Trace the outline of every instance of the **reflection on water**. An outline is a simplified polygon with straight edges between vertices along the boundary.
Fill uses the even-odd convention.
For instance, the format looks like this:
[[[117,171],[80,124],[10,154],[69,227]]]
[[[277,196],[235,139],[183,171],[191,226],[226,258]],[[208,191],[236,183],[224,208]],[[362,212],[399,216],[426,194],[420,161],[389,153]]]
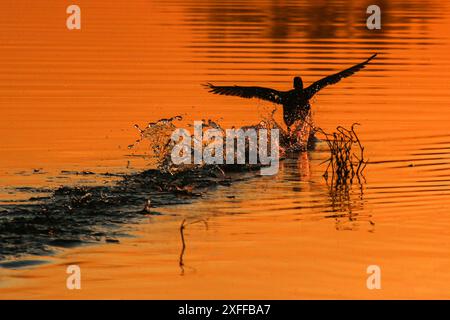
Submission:
[[[368,6],[372,5],[374,1],[347,1],[316,1],[312,3],[293,1],[253,1],[239,2],[203,1],[187,2],[186,24],[192,27],[195,33],[207,32],[206,42],[223,44],[245,42],[253,40],[258,43],[264,43],[266,39],[276,44],[293,43],[300,41],[306,41],[310,43],[320,43],[325,40],[332,39],[343,39],[347,41],[367,39],[382,39],[397,38],[398,33],[410,30],[421,24],[426,25],[432,20],[439,18],[439,14],[443,7],[442,3],[431,1],[414,2],[403,0],[394,2],[385,0],[376,2],[382,11],[383,31],[367,32],[365,11]],[[405,37],[416,41],[433,38],[427,33],[423,32]],[[329,45],[322,48],[329,50]],[[386,44],[390,42],[380,42]]]
[[[208,228],[208,224],[206,219],[203,219],[186,222],[188,221],[184,219],[181,224],[180,229],[181,249],[179,260],[180,274],[183,275],[185,274],[185,267],[184,256],[186,251],[186,247],[185,232],[186,227],[193,224],[202,223],[204,224],[206,229]]]
[[[370,163],[365,172],[366,180],[348,187],[330,188],[322,176],[326,157],[324,146],[284,161],[275,177],[253,177],[229,186],[220,186],[192,203],[161,207],[160,216],[147,217],[134,229],[138,238],[121,240],[121,244],[68,249],[54,258],[54,263],[30,270],[2,271],[1,297],[72,297],[60,287],[65,275],[57,270],[74,260],[89,271],[83,297],[216,298],[338,298],[345,297],[448,298],[450,260],[448,256],[450,175],[449,103],[450,63],[445,54],[449,49],[448,27],[450,23],[447,3],[440,1],[378,1],[382,14],[382,30],[369,31],[365,27],[366,9],[372,1],[149,1],[80,3],[86,15],[81,33],[67,33],[63,26],[65,5],[46,1],[24,10],[28,2],[20,0],[1,5],[0,62],[0,167],[1,200],[23,200],[31,189],[40,191],[30,196],[42,197],[58,186],[75,183],[73,177],[60,171],[123,174],[148,168],[141,151],[126,148],[136,135],[133,125],[181,114],[186,121],[217,118],[224,127],[256,124],[271,105],[263,102],[211,96],[199,85],[206,82],[290,88],[293,75],[301,75],[308,84],[332,72],[339,71],[376,52],[380,54],[372,67],[323,91],[311,102],[316,124],[327,131],[359,121],[361,137]],[[383,273],[383,291],[370,293],[364,286],[366,265],[379,264]],[[200,222],[185,229],[184,277],[179,277],[180,225],[183,220],[209,219],[207,231]],[[81,184],[103,181],[104,176],[78,175]]]

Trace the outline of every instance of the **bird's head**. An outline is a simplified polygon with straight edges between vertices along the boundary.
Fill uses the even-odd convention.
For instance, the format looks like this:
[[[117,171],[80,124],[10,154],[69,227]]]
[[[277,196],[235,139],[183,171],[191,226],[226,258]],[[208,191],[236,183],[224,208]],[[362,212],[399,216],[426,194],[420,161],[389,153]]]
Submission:
[[[294,88],[298,90],[302,90],[303,88],[303,83],[301,77],[297,76],[294,79],[293,84]]]

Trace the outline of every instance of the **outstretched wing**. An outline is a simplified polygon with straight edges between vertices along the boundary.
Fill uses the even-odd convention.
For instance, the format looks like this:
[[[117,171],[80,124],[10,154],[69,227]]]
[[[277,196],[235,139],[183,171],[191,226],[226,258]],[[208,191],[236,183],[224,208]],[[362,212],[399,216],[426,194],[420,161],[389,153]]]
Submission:
[[[261,87],[254,86],[250,87],[238,86],[216,86],[209,83],[205,85],[208,90],[209,88],[209,92],[216,94],[233,96],[237,96],[245,98],[256,98],[273,102],[278,104],[282,104],[282,92],[273,89]]]
[[[309,100],[313,95],[323,88],[328,85],[334,84],[338,82],[343,78],[349,77],[358,71],[364,68],[377,54],[375,54],[363,62],[356,65],[340,72],[326,77],[319,80],[315,82],[304,90]]]

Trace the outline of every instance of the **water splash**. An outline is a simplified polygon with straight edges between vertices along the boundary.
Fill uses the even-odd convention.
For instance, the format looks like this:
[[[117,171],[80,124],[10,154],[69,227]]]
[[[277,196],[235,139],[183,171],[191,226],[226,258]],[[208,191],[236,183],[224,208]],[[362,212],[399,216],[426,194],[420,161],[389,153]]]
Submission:
[[[143,129],[136,125],[140,136],[135,143],[130,145],[128,149],[136,149],[145,140],[149,146],[147,150],[149,156],[156,164],[158,169],[163,172],[168,172],[173,174],[177,172],[196,169],[211,166],[204,163],[187,165],[185,164],[174,164],[171,158],[172,152],[177,142],[171,139],[172,133],[177,129],[183,129],[179,125],[183,119],[180,115],[170,118],[166,118],[150,123]],[[244,131],[251,129],[258,133],[262,129],[267,131],[269,134],[268,140],[270,141],[270,134],[272,129],[278,129],[280,138],[279,145],[279,150],[280,158],[283,158],[287,153],[307,150],[312,147],[314,138],[314,129],[310,113],[295,123],[292,127],[291,132],[287,132],[282,125],[278,124],[274,117],[276,108],[263,115],[259,123],[238,128],[233,126],[228,129],[241,129]],[[202,138],[207,130],[211,129],[215,129],[220,131],[225,138],[226,130],[217,120],[207,119],[209,120],[202,119]],[[200,142],[203,148],[207,146],[210,141],[204,139]],[[197,137],[192,134],[191,137],[192,145],[199,141]],[[248,155],[250,148],[248,139],[246,139],[245,150]],[[226,153],[224,153],[223,163],[225,163]],[[193,124],[188,124],[188,128],[192,128]],[[246,165],[253,168],[256,166],[248,164]],[[225,143],[222,150],[226,150]],[[192,153],[195,148],[191,147]],[[224,166],[217,166],[224,169]],[[257,167],[262,165],[258,163]],[[259,150],[256,150],[257,155]]]

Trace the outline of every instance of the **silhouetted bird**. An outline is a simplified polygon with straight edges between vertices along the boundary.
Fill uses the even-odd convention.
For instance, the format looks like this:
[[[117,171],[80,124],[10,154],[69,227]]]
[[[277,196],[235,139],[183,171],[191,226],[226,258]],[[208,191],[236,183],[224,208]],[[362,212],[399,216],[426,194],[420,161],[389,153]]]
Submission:
[[[294,89],[287,91],[279,91],[274,89],[254,86],[244,87],[246,86],[216,86],[209,83],[205,85],[210,91],[215,94],[235,96],[246,98],[258,98],[264,100],[270,101],[274,103],[283,105],[283,118],[290,132],[290,127],[297,119],[304,119],[309,112],[310,108],[309,100],[319,91],[328,85],[334,84],[338,82],[342,79],[350,76],[365,67],[366,64],[378,54],[374,54],[365,61],[338,73],[328,76],[317,81],[304,90],[302,78],[298,76],[294,78],[293,83]]]

